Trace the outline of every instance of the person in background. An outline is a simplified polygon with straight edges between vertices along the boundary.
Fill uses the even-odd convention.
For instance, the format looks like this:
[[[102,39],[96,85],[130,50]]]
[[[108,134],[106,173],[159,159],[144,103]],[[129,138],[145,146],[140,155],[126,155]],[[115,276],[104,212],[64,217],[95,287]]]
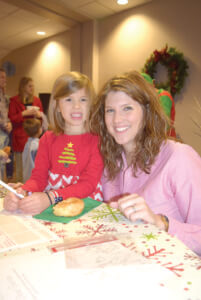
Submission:
[[[161,88],[160,89],[156,89],[159,99],[161,105],[164,110],[165,114],[169,117],[171,121],[170,124],[171,125],[169,129],[168,127],[168,136],[170,136],[176,138],[176,134],[174,126],[175,118],[175,105],[174,100],[171,94],[167,91]],[[154,86],[154,81],[151,77],[151,76],[146,73],[141,73],[141,74],[147,81],[148,82]]]
[[[31,119],[26,119],[23,124],[24,129],[25,131],[29,137],[25,145],[22,155],[23,175],[23,182],[27,181],[30,178],[33,167],[34,169],[35,163],[35,159],[38,149],[39,143],[39,139],[42,133],[42,127],[41,122],[39,119],[33,118]]]
[[[11,143],[11,135],[12,125],[8,117],[8,111],[9,101],[5,94],[6,82],[6,74],[4,69],[0,68],[0,149],[2,149],[7,146],[12,144]],[[4,159],[0,161],[0,166],[1,178],[4,178],[5,165],[5,161]],[[12,177],[13,173],[13,165],[10,161],[9,165],[9,169],[7,166],[7,177]],[[12,158],[10,155],[10,159]]]
[[[19,87],[19,91],[18,95],[10,98],[9,111],[8,115],[12,123],[13,128],[12,135],[12,144],[13,150],[15,154],[16,164],[16,181],[22,181],[22,154],[25,144],[28,140],[28,136],[23,127],[23,123],[26,118],[37,118],[42,120],[41,116],[43,111],[42,104],[39,98],[34,95],[34,84],[32,78],[28,77],[24,77],[20,80]]]
[[[90,108],[94,99],[94,89],[92,84],[87,76],[78,72],[70,72],[63,75],[56,80],[52,93],[49,106],[49,119],[52,131],[46,131],[40,139],[38,151],[35,161],[35,165],[30,178],[26,183],[16,190],[25,196],[23,199],[19,199],[14,193],[8,193],[4,199],[4,208],[10,211],[14,211],[19,208],[23,213],[37,214],[51,205],[70,197],[77,197],[81,198],[90,197],[96,200],[102,201],[102,190],[100,185],[100,181],[103,169],[103,161],[98,147],[99,141],[98,136],[90,134],[88,125]],[[32,194],[28,195],[30,191]]]
[[[0,165],[1,163],[6,164],[6,162],[7,162],[9,158],[9,154],[7,153],[6,148],[8,148],[8,146],[7,146],[2,149],[0,149]],[[3,179],[2,172],[0,172],[0,179],[4,180]]]
[[[126,73],[121,76],[117,76],[109,80],[103,87],[92,110],[90,126],[95,133],[100,135],[101,143],[101,151],[104,161],[105,170],[102,181],[104,201],[109,203],[114,208],[118,208],[130,221],[134,222],[140,219],[153,224],[162,230],[174,235],[199,255],[201,255],[201,186],[200,182],[201,174],[201,157],[190,146],[168,138],[167,133],[167,121],[158,99],[155,89],[137,71],[130,73]]]

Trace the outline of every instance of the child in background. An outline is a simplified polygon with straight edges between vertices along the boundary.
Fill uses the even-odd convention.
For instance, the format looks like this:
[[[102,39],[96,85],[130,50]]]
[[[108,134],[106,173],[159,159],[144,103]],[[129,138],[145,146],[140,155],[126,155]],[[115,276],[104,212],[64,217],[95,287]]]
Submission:
[[[101,190],[100,181],[103,169],[103,161],[99,149],[99,137],[89,132],[88,124],[90,109],[94,99],[94,89],[91,82],[87,76],[77,72],[70,72],[67,74],[63,75],[57,79],[54,85],[49,106],[49,116],[51,131],[46,131],[40,139],[38,151],[35,161],[35,167],[32,172],[31,178],[23,185],[16,190],[25,196],[23,199],[19,199],[15,194],[11,193],[7,194],[4,200],[4,208],[10,211],[14,211],[20,209],[23,213],[38,214],[49,206],[72,196],[81,198],[90,197],[96,200],[103,200]],[[28,192],[33,192],[29,196]]]
[[[0,179],[4,179],[3,178],[4,173],[2,171],[1,164],[6,164],[4,163],[10,162],[9,157],[11,151],[11,147],[7,146],[2,149],[0,149]]]
[[[33,118],[31,119],[26,119],[23,124],[24,129],[28,136],[29,136],[28,140],[25,145],[22,155],[23,169],[23,182],[27,181],[30,178],[33,167],[34,169],[35,162],[35,158],[38,150],[39,142],[39,137],[40,137],[42,133],[42,129],[41,122],[39,119]]]

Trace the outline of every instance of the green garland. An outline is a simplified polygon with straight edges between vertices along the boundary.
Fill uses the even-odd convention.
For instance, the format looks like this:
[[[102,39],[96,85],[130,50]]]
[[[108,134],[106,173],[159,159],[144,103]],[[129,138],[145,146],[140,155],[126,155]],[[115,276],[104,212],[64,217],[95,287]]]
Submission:
[[[173,96],[178,93],[180,92],[184,85],[185,79],[188,75],[187,71],[188,67],[187,63],[184,59],[184,57],[182,53],[175,50],[177,49],[173,48],[169,48],[169,50],[167,44],[165,48],[164,48],[160,51],[156,50],[152,53],[150,57],[146,62],[142,70],[142,72],[149,74],[153,79],[156,72],[157,66],[158,62],[159,63],[167,68],[168,76],[168,80],[166,81],[168,82],[155,84],[156,88],[162,88],[169,91]]]

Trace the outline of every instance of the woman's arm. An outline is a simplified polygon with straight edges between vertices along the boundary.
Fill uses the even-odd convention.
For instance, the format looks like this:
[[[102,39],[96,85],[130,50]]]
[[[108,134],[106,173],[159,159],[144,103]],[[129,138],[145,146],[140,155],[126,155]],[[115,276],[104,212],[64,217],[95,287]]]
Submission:
[[[169,228],[168,232],[184,242],[186,245],[198,254],[201,255],[201,158],[191,147],[186,145],[182,145],[182,151],[178,157],[175,160],[174,166],[171,170],[171,177],[170,181],[175,195],[175,200],[181,216],[183,220],[183,222],[178,221],[170,215],[168,216],[169,220]]]

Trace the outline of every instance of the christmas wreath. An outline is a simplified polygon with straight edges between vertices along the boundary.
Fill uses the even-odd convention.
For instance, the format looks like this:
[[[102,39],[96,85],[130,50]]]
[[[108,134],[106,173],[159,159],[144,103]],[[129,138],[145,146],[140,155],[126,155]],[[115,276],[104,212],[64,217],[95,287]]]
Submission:
[[[150,57],[146,62],[143,68],[142,72],[149,74],[154,80],[154,76],[156,72],[157,66],[158,62],[159,63],[167,68],[168,78],[167,82],[155,83],[156,88],[162,88],[169,91],[173,96],[178,93],[180,92],[184,85],[185,79],[187,77],[188,73],[187,74],[188,65],[184,58],[183,54],[180,52],[176,51],[176,49],[171,47],[169,50],[167,44],[165,48],[164,48],[160,51],[156,50],[152,53]]]

